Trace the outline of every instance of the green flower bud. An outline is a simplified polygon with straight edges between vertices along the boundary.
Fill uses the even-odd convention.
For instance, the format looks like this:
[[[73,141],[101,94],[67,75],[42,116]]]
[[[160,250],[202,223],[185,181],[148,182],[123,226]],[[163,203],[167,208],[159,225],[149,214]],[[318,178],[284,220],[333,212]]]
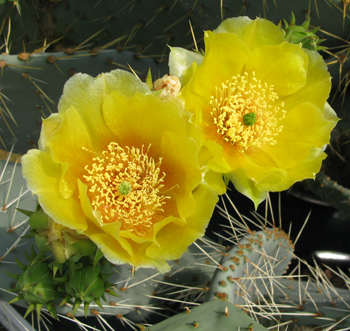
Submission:
[[[318,50],[326,49],[326,47],[320,46],[319,47],[320,43],[324,41],[324,39],[320,39],[316,34],[319,28],[316,28],[312,30],[309,30],[310,16],[301,26],[295,25],[295,17],[292,11],[292,17],[289,25],[284,19],[284,29],[281,30],[285,33],[285,40],[291,43],[296,44],[301,44],[303,48],[311,50],[320,51]]]
[[[83,256],[87,256],[96,251],[96,246],[85,234],[79,234],[74,230],[70,229],[59,224],[50,218],[41,208],[32,214],[29,221],[35,236],[35,240],[38,247],[42,252],[52,251],[58,263],[63,263],[68,259],[75,258],[76,261]]]
[[[25,271],[20,275],[17,282],[16,287],[23,296],[23,297],[27,302],[35,304],[45,304],[54,300],[60,297],[60,295],[56,288],[58,284],[53,278],[52,270],[51,270],[46,262],[40,262],[40,261],[32,265],[29,265]]]
[[[66,284],[66,289],[67,293],[76,298],[84,302],[89,303],[99,298],[104,295],[106,290],[105,285],[106,285],[104,280],[102,277],[101,269],[99,265],[94,266],[90,265],[86,266],[84,265],[81,269],[75,270],[72,268],[69,269],[69,280]]]

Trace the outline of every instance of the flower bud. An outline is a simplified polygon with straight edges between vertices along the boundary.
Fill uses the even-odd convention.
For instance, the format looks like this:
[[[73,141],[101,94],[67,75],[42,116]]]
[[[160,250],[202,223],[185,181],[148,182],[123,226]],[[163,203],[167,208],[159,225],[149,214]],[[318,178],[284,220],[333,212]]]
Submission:
[[[53,276],[52,271],[49,267],[47,263],[40,261],[32,265],[29,265],[28,267],[19,277],[16,287],[21,293],[26,301],[30,303],[38,304],[45,304],[56,299],[60,297],[57,287],[58,283],[53,280]]]
[[[181,89],[181,84],[179,78],[175,76],[164,75],[163,77],[155,81],[153,85],[154,87],[154,91],[158,91],[162,90],[160,94],[159,95],[160,98],[165,100],[167,99],[171,99],[175,98],[178,93]]]
[[[89,255],[96,250],[96,245],[86,236],[82,234],[78,234],[75,230],[70,229],[59,224],[51,218],[41,209],[38,209],[30,218],[29,222],[35,234],[35,240],[38,247],[41,251],[52,251],[58,263],[63,263],[68,259],[72,258],[75,256],[80,257]]]

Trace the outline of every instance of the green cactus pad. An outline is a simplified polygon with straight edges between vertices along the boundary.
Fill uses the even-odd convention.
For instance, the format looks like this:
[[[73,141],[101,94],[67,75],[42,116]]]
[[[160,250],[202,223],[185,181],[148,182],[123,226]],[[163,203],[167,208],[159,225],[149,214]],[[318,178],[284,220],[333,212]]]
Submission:
[[[248,330],[250,326],[252,331],[266,331],[268,330],[252,319],[240,309],[231,303],[219,301],[211,301],[194,308],[189,309],[184,312],[167,319],[151,327],[143,329],[149,331],[180,331],[193,330],[196,328],[201,331],[226,330]]]
[[[259,292],[265,293],[267,284],[274,281],[275,276],[281,276],[285,271],[293,256],[294,246],[288,236],[283,231],[278,228],[268,228],[262,231],[252,232],[247,235],[223,257],[219,264],[222,266],[216,270],[210,285],[210,289],[206,296],[205,301],[209,301],[214,299],[218,299],[240,305],[245,304],[249,301],[254,302]]]

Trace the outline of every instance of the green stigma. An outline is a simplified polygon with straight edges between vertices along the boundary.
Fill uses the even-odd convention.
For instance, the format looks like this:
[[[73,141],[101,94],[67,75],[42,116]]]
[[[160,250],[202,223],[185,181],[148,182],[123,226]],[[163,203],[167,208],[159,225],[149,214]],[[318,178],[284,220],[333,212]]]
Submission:
[[[251,126],[255,124],[257,120],[257,118],[256,114],[252,112],[253,113],[248,113],[243,116],[243,122],[245,126]]]
[[[126,181],[122,181],[120,184],[118,190],[119,188],[119,193],[123,195],[124,196],[128,195],[132,189],[131,185],[130,183]]]

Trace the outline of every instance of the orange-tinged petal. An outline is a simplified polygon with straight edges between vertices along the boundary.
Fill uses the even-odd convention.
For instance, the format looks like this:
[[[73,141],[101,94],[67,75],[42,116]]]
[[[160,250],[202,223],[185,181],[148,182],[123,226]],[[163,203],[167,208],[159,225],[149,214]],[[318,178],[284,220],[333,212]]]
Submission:
[[[245,70],[247,73],[255,72],[256,77],[264,83],[274,86],[274,90],[278,96],[289,95],[296,92],[305,85],[307,76],[308,57],[302,49],[300,45],[294,45],[287,42],[280,43],[282,44],[264,46],[257,48],[253,51],[251,56],[246,65]]]
[[[102,109],[102,105],[106,96],[114,90],[118,90],[130,97],[137,92],[150,93],[148,87],[132,74],[122,70],[115,70],[109,73],[102,74],[94,78],[88,75],[79,73],[75,75],[65,84],[63,93],[58,106],[61,117],[70,107],[74,107],[79,113],[90,136],[94,137],[98,135],[99,138],[93,140],[94,147],[98,150],[102,150],[106,147],[106,143],[113,139],[111,132],[104,120]]]
[[[158,149],[164,131],[170,131],[183,136],[187,135],[185,120],[180,115],[182,110],[176,102],[172,101],[167,101],[161,100],[152,95],[145,95],[137,94],[131,99],[118,91],[114,91],[106,97],[103,106],[104,117],[109,128],[115,135],[121,145],[140,147],[143,145],[147,147],[152,143],[152,148]]]
[[[192,195],[192,191],[198,184],[201,180],[202,177],[197,158],[198,150],[198,145],[190,138],[179,136],[171,132],[164,132],[162,139],[161,151],[164,158],[162,164],[166,174],[165,181],[166,185],[164,186],[165,194],[167,190],[169,190],[168,194],[176,201],[178,210],[180,217],[186,218],[191,215],[196,206],[194,199]]]
[[[58,223],[69,228],[72,228],[83,232],[87,227],[87,220],[82,210],[79,199],[74,195],[68,199],[64,199],[61,195],[59,188],[59,183],[62,170],[61,165],[54,162],[49,154],[39,150],[30,150],[27,154],[22,157],[22,168],[23,176],[26,178],[28,187],[32,192],[32,193],[37,195],[40,204],[45,212]]]
[[[252,20],[247,17],[237,17],[235,18],[229,18],[225,20],[220,24],[218,28],[214,30],[214,33],[230,33],[234,34],[248,46],[251,51],[262,46],[269,45],[281,44],[284,40],[283,32],[276,25],[271,22],[267,20],[258,18],[254,20]]]
[[[97,228],[89,227],[89,229],[84,232],[93,242],[97,245],[104,255],[111,263],[118,264],[128,263],[130,259],[130,255],[116,239],[108,234],[103,232]],[[130,251],[132,254],[132,249],[130,246]]]
[[[81,203],[82,209],[86,217],[93,223],[96,228],[100,228],[103,232],[107,233],[115,238],[115,239],[119,240],[120,234],[121,222],[107,223],[103,224],[100,218],[99,212],[93,210],[92,206],[87,194],[88,186],[78,179],[79,198]]]
[[[218,200],[217,195],[206,185],[200,185],[193,193],[195,199],[198,206],[202,208],[197,208],[191,216],[187,218],[187,223],[182,225],[176,222],[169,223],[158,231],[156,239],[158,244],[151,244],[146,251],[146,255],[151,258],[172,259],[177,259],[184,253],[189,245],[195,240],[203,236],[207,224],[212,215],[213,209]]]

